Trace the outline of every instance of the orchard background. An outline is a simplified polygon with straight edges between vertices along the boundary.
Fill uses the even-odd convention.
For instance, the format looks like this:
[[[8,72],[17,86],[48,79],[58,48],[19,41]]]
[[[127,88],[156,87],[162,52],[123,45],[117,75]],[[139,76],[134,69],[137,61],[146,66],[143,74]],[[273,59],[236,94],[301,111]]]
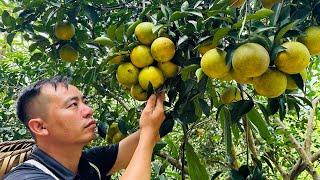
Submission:
[[[24,87],[42,78],[60,74],[70,76],[73,84],[80,88],[89,98],[91,106],[95,109],[95,118],[99,121],[98,138],[88,146],[104,145],[118,141],[138,129],[138,118],[145,102],[133,99],[130,93],[130,87],[120,84],[116,74],[120,64],[131,62],[130,55],[134,48],[142,44],[136,36],[135,29],[141,22],[152,22],[151,30],[155,38],[164,37],[171,39],[175,46],[175,54],[171,60],[178,68],[173,77],[165,77],[160,88],[152,88],[153,83],[149,84],[147,89],[140,91],[148,95],[163,88],[167,93],[166,108],[167,120],[161,131],[164,135],[169,132],[155,148],[152,166],[152,179],[159,179],[275,179],[319,179],[319,169],[320,147],[318,102],[320,93],[319,67],[320,39],[320,0],[252,0],[234,1],[230,0],[178,1],[157,1],[65,0],[58,1],[30,0],[11,1],[1,0],[0,5],[0,126],[0,137],[2,141],[31,138],[29,134],[15,116],[15,100],[19,91]],[[273,87],[271,91],[284,88],[279,95],[271,97],[258,90],[257,83],[263,81],[256,77],[243,81],[244,75],[225,77],[230,72],[235,71],[234,58],[237,48],[248,43],[255,43],[262,47],[269,60],[266,65],[269,70],[280,72],[286,81],[279,81],[277,77],[268,79],[267,83],[260,83],[263,88]],[[283,53],[288,49],[282,43],[297,41],[305,43],[309,56],[304,80],[303,74],[295,73],[285,75],[275,61]],[[211,57],[210,53],[201,52],[213,48],[209,51],[215,55],[222,54],[223,65],[218,70],[228,67],[222,78],[206,72],[202,57]],[[68,22],[74,29],[74,35],[63,40],[57,36],[57,24]],[[262,67],[257,65],[256,69],[246,70],[245,74],[254,74]],[[286,90],[289,77],[295,87]],[[305,30],[310,26],[316,27],[312,34]],[[298,52],[287,65],[300,57]],[[312,37],[313,43],[304,41],[305,37]],[[61,54],[66,44],[69,50]],[[251,54],[249,48],[242,55]],[[122,174],[116,173],[114,179]],[[249,62],[258,60],[249,58]],[[250,63],[243,63],[244,68]],[[152,65],[158,66],[155,60]],[[256,54],[261,55],[258,49]],[[153,73],[147,75],[152,77]]]

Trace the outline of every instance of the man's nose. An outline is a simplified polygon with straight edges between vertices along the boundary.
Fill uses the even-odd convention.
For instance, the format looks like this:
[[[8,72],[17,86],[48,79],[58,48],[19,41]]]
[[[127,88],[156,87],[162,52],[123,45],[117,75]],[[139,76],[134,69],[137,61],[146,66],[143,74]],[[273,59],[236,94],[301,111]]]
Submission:
[[[93,114],[93,112],[92,108],[85,104],[84,105],[82,111],[83,116],[86,118],[91,118]]]

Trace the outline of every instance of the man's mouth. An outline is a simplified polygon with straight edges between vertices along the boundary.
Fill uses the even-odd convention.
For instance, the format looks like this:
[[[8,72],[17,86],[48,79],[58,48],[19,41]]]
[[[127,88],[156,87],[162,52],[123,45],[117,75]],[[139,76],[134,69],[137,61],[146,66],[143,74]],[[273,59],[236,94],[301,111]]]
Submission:
[[[96,127],[96,121],[94,120],[90,120],[89,123],[84,127],[86,128],[95,126],[93,127]]]

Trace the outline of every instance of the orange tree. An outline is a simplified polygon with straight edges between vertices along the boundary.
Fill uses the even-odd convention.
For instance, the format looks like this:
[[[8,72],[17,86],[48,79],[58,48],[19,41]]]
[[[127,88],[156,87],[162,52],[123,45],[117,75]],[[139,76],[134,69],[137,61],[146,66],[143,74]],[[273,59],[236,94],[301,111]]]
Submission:
[[[95,116],[99,121],[99,134],[109,142],[115,143],[137,128],[137,118],[142,106],[138,101],[144,101],[153,92],[163,90],[167,92],[166,110],[167,118],[160,131],[162,136],[173,130],[155,150],[156,155],[164,158],[180,172],[183,180],[187,175],[192,179],[205,179],[228,176],[234,179],[252,179],[275,178],[280,175],[284,179],[294,179],[305,170],[315,179],[319,178],[314,163],[320,157],[320,153],[315,150],[318,141],[313,139],[314,119],[318,100],[314,82],[319,60],[317,56],[320,52],[320,5],[318,0],[265,0],[157,1],[52,1],[32,0],[10,2],[11,7],[2,11],[0,29],[6,37],[6,43],[14,49],[15,39],[22,38],[29,50],[30,58],[12,58],[2,62],[0,75],[3,88],[8,94],[1,95],[5,102],[3,109],[12,105],[12,95],[22,86],[42,77],[63,74],[71,76],[74,84],[80,87],[91,99],[92,105],[97,111]],[[158,165],[155,160],[154,178],[165,178],[167,165],[166,161]],[[12,113],[2,113],[2,119],[12,118]],[[302,132],[306,132],[305,137],[301,139]],[[13,133],[11,137],[20,138]]]

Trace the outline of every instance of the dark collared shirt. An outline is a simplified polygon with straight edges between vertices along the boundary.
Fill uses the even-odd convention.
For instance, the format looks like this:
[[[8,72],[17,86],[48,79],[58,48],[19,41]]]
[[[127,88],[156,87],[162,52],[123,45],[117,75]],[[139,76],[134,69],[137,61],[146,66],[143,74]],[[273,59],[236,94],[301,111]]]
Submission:
[[[113,166],[117,157],[118,151],[118,144],[116,145],[107,146],[101,147],[97,147],[89,149],[83,152],[80,159],[78,167],[78,174],[73,173],[73,172],[66,168],[39,148],[35,147],[29,157],[30,159],[34,159],[42,164],[52,172],[57,177],[62,180],[87,179],[94,180],[98,180],[99,176],[97,170],[88,163],[90,162],[97,166],[100,172],[102,180],[106,180],[110,179],[110,176],[106,176]],[[53,177],[47,174],[33,165],[27,163],[23,163],[19,165],[6,175],[5,180],[20,180],[24,179],[33,180],[47,180],[54,179]]]

